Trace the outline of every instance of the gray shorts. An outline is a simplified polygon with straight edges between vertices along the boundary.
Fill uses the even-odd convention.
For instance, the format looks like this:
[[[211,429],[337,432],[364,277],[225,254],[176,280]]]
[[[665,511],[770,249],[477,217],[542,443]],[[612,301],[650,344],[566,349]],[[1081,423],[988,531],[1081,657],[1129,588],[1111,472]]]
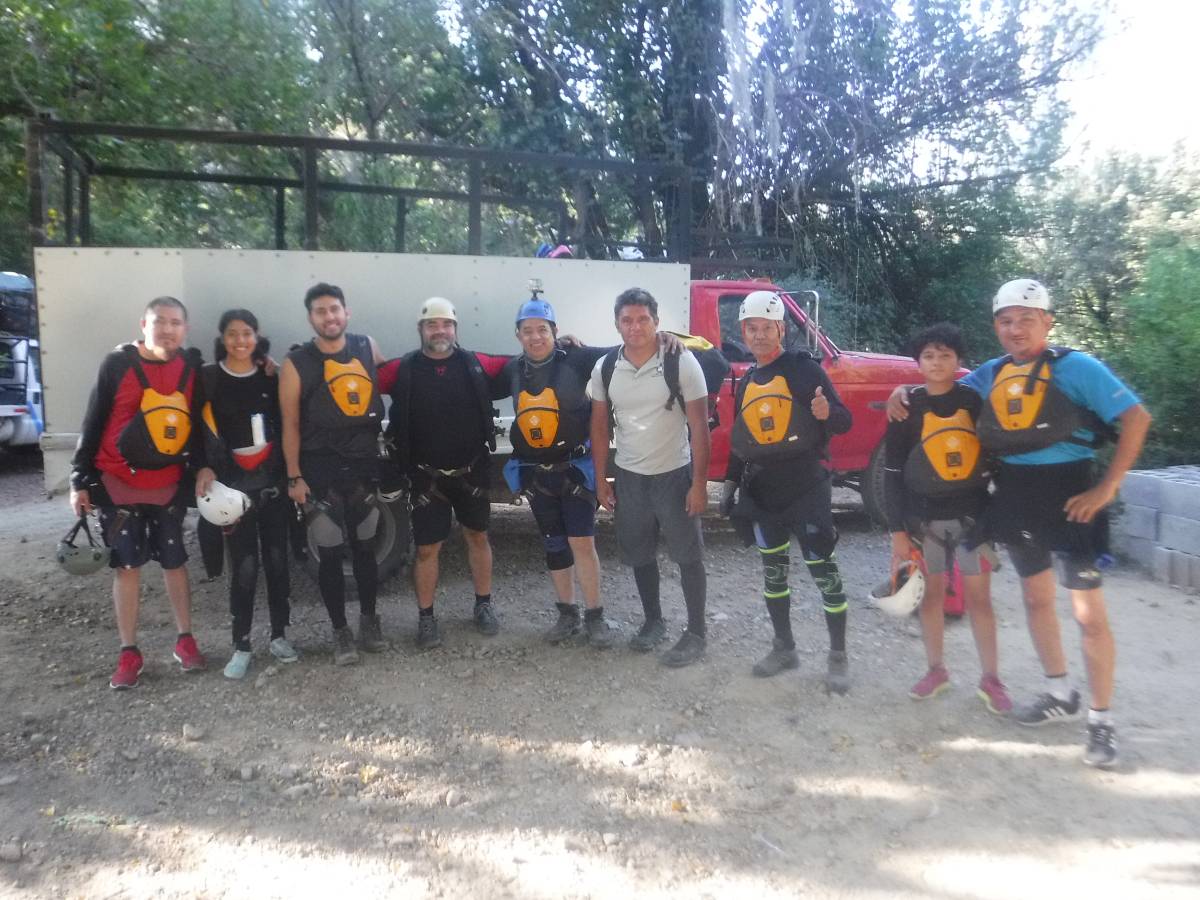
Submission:
[[[973,550],[966,549],[961,543],[967,531],[962,521],[957,519],[925,521],[921,526],[921,531],[917,536],[920,541],[928,575],[947,573],[951,567],[951,550],[958,563],[961,574],[965,576],[982,574],[981,562],[985,545],[981,544]]]
[[[662,532],[670,558],[680,566],[702,561],[703,551],[700,517],[689,517],[686,508],[686,498],[691,485],[691,465],[667,473],[643,476],[614,467],[616,501],[615,526],[620,559],[626,566],[637,567],[655,561],[658,535]]]

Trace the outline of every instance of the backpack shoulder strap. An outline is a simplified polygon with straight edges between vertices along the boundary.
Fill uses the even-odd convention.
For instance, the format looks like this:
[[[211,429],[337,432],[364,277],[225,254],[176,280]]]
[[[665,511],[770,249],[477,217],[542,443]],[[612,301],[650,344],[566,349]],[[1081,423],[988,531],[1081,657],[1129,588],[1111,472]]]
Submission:
[[[601,378],[608,410],[608,421],[610,435],[614,433],[616,424],[615,415],[615,405],[612,400],[610,387],[620,349],[619,347],[608,352],[603,358],[601,364]]]
[[[677,401],[681,410],[685,407],[680,382],[680,357],[682,353],[691,351],[682,351],[678,353],[667,354],[663,356],[663,373],[669,395],[665,409],[671,410]]]
[[[198,349],[194,348],[189,348],[183,352],[183,366],[177,387],[177,391],[181,393],[185,391],[192,376],[193,370],[200,370],[202,366],[202,357]]]
[[[605,393],[606,400],[611,406],[612,402],[610,394],[610,387],[619,352],[619,348],[607,352],[603,358],[601,366],[601,377],[602,383]]]
[[[143,391],[147,390],[151,387],[141,362],[140,355],[135,345],[131,344],[122,345],[121,349],[126,355],[137,380]]]

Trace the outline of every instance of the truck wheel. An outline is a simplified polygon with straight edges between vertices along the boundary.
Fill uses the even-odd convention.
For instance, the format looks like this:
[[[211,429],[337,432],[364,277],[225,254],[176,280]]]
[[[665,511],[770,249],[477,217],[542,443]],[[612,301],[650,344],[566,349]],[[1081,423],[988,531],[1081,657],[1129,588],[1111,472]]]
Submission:
[[[399,573],[410,559],[411,533],[407,497],[393,502],[379,504],[380,517],[375,537],[375,555],[378,567],[378,575],[380,584]],[[319,551],[311,537],[306,534],[307,554],[304,567],[313,580],[317,581],[319,562]],[[343,557],[343,570],[348,589],[355,590],[356,586],[348,546]]]
[[[861,475],[860,492],[862,498],[864,510],[875,525],[886,525],[885,486],[884,466],[886,453],[885,448],[885,441],[881,440],[879,444],[873,452],[867,470]]]

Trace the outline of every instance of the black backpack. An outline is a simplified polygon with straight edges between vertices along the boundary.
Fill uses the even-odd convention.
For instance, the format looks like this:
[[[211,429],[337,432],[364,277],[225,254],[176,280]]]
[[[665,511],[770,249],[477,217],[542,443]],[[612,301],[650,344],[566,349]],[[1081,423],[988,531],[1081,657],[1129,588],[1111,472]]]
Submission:
[[[721,351],[704,338],[671,331],[683,342],[685,349],[693,355],[701,366],[708,393],[708,422],[710,431],[719,426],[720,422],[717,412],[717,397],[724,381],[730,370],[730,364]],[[663,358],[663,373],[669,393],[666,409],[671,410],[677,402],[682,409],[684,405],[679,374],[679,354],[665,354]],[[615,431],[615,408],[609,390],[616,363],[621,348],[617,347],[604,356],[601,367],[601,378],[608,404],[610,434]]]

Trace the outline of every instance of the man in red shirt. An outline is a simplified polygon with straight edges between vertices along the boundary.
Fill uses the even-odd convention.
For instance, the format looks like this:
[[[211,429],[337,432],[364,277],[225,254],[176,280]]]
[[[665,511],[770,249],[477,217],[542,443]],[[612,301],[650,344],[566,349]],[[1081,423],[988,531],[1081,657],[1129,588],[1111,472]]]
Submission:
[[[179,633],[173,655],[186,672],[204,669],[206,663],[191,633],[191,601],[182,528],[188,498],[181,493],[183,478],[193,446],[192,435],[193,411],[199,409],[196,388],[199,352],[183,349],[188,327],[186,307],[174,297],[159,297],[149,303],[141,317],[142,340],[116,349],[104,359],[89,400],[72,466],[70,504],[77,516],[97,510],[103,538],[110,551],[110,566],[114,571],[113,597],[121,648],[117,667],[109,683],[114,690],[136,687],[144,662],[136,643],[141,567],[151,559],[160,562]]]

